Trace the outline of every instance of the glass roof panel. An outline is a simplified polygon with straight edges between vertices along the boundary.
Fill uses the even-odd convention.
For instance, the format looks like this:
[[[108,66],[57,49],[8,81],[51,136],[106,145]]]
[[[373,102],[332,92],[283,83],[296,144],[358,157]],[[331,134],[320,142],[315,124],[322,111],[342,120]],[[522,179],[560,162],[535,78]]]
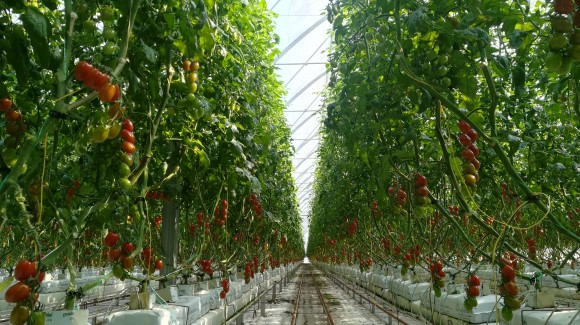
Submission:
[[[303,218],[304,240],[308,240],[308,216],[310,212],[310,201],[312,197],[312,182],[316,163],[319,140],[320,113],[322,99],[320,95],[328,81],[328,75],[326,71],[327,51],[330,44],[329,30],[330,26],[324,14],[328,1],[308,0],[267,0],[268,7],[279,15],[276,19],[276,32],[280,38],[278,48],[282,53],[276,58],[277,72],[288,91],[286,99],[287,105],[285,116],[292,131],[292,141],[295,151],[293,160],[295,181],[298,189],[297,194],[300,206],[300,212]]]

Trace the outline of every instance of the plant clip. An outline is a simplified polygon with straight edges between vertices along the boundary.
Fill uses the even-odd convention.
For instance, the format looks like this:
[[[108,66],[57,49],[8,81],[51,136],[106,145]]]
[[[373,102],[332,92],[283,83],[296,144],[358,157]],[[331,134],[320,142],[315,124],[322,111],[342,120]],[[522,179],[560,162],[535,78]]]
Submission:
[[[49,115],[51,117],[64,120],[65,119],[67,118],[67,114],[54,110],[50,110]]]
[[[137,197],[134,202],[135,204],[139,202],[140,201],[145,202],[145,197],[139,196],[141,197]]]

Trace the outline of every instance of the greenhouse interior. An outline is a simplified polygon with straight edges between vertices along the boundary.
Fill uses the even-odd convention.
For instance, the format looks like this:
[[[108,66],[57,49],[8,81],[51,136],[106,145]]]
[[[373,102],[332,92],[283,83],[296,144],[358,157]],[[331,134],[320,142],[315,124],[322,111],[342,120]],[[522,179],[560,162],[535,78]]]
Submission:
[[[580,325],[580,0],[0,0],[0,151],[0,325],[67,325],[416,324]]]

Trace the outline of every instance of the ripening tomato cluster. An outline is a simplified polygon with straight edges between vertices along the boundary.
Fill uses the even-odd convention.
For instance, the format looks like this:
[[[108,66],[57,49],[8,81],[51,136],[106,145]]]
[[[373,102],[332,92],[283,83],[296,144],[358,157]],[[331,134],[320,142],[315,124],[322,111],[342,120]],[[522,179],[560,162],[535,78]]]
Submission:
[[[142,250],[141,255],[141,260],[143,263],[143,270],[144,275],[146,273],[151,274],[155,272],[157,270],[161,270],[163,267],[163,261],[160,259],[156,259],[154,262],[154,252],[152,248],[151,247],[147,247]]]
[[[518,265],[514,265],[514,261],[509,260],[504,257],[503,256],[500,260],[501,269],[500,270],[502,281],[502,283],[499,288],[501,294],[504,298],[504,306],[502,309],[502,316],[506,321],[510,321],[513,317],[513,310],[517,310],[521,307],[521,303],[518,298],[519,290],[515,281],[515,275],[516,277],[515,269]]]
[[[229,280],[227,279],[223,279],[221,282],[222,290],[220,293],[220,297],[221,299],[225,299],[227,294],[228,293],[230,288],[229,284]]]
[[[251,193],[249,199],[248,199],[252,209],[256,215],[258,219],[261,219],[262,218],[262,214],[263,212],[261,204],[256,194],[255,193]]]
[[[18,141],[27,129],[21,112],[18,110],[13,109],[13,101],[8,98],[2,98],[0,101],[0,112],[3,112],[6,122],[6,132],[9,136],[4,142],[5,146],[11,148],[16,148]]]
[[[406,205],[407,201],[407,193],[402,188],[398,188],[395,197],[395,202],[396,204],[393,210],[393,214],[401,216],[404,217],[408,215],[407,211],[402,207]],[[397,186],[397,184],[394,185],[390,187],[389,187],[387,191],[388,195],[393,195]]]
[[[80,189],[80,183],[77,179],[73,180],[73,184],[68,188],[66,193],[65,196],[65,204],[70,204],[76,195],[76,191]]]
[[[418,172],[415,176],[415,198],[418,204],[424,206],[430,204],[429,193],[429,191],[427,187],[427,180],[425,176],[419,173]]]
[[[479,277],[474,274],[470,274],[467,279],[466,298],[464,302],[464,306],[468,311],[472,311],[473,308],[477,307],[478,303],[477,298],[480,294],[480,290],[479,286],[481,285],[481,281]]]
[[[375,200],[373,200],[372,205],[372,215],[375,217],[379,216],[383,216],[383,212],[379,209],[378,202]]]
[[[157,215],[154,219],[153,222],[154,226],[158,231],[161,227],[163,218],[162,215]]]
[[[165,202],[169,201],[170,199],[169,195],[163,192],[153,191],[147,191],[145,197],[147,199],[153,200],[157,200]]]
[[[527,238],[526,241],[528,248],[528,257],[533,260],[535,260],[537,255],[536,256],[536,251],[535,240],[532,238]]]
[[[191,61],[186,59],[183,63],[183,68],[186,73],[187,71],[187,75],[186,77],[189,87],[190,93],[194,93],[197,91],[198,87],[198,71],[200,67],[200,66],[199,62],[195,60]]]
[[[37,263],[30,261],[27,259],[23,259],[15,267],[13,276],[18,282],[10,287],[5,293],[4,299],[9,303],[21,303],[30,297],[32,292],[35,294],[35,298],[38,298],[37,289],[44,279],[46,273],[37,269]]]
[[[134,154],[136,150],[135,141],[135,137],[133,133],[134,126],[131,120],[127,118],[125,118],[122,123],[122,129],[120,132],[120,136],[122,140],[121,145],[121,162],[119,166],[119,171],[120,177],[118,180],[122,188],[126,189],[130,188],[132,184],[128,177],[131,173],[131,167],[134,162],[133,154]]]
[[[212,261],[207,259],[201,259],[199,262],[199,263],[202,268],[202,272],[203,272],[211,276],[213,275],[213,271],[214,271],[211,265],[212,263]]]
[[[217,205],[214,211],[215,223],[220,226],[224,226],[227,220],[228,216],[228,201],[226,200],[222,200],[220,204]]]
[[[359,262],[359,268],[361,272],[364,272],[369,271],[373,264],[373,262],[372,258],[367,258],[369,259],[361,259]]]
[[[99,97],[102,102],[116,102],[120,97],[120,87],[109,82],[110,76],[104,73],[103,73],[93,66],[85,61],[79,61],[75,67],[74,71],[74,75],[76,79],[84,83],[85,86],[95,91],[99,92]]]
[[[411,261],[413,258],[413,256],[412,255],[407,253],[408,254],[404,254],[402,264],[401,274],[402,276],[406,276],[411,265]],[[397,255],[401,248],[398,244],[395,248],[395,252]]]
[[[574,8],[574,4],[572,0],[554,0],[554,14],[551,18],[552,35],[548,42],[549,52],[546,58],[546,66],[550,71],[562,74],[568,74],[571,69],[573,61],[580,61],[580,29],[580,14],[580,10]],[[576,0],[576,4],[580,7],[580,1]]]
[[[250,279],[254,278],[253,262],[249,262],[251,263],[246,264],[244,268],[244,279],[246,284],[247,284],[252,280]]]
[[[114,248],[117,244],[119,240],[119,234],[109,231],[104,239],[104,244],[107,248],[104,253],[108,261],[116,265],[120,265],[124,270],[129,270],[133,268],[134,263],[133,258],[129,257],[133,251],[134,247],[133,243],[129,242],[124,243],[120,248]],[[122,275],[123,274],[122,270],[118,275]]]
[[[463,177],[465,184],[474,189],[478,181],[479,177],[478,172],[480,168],[480,162],[476,158],[479,154],[479,150],[475,142],[478,138],[478,133],[465,121],[461,120],[458,124],[459,128],[462,133],[459,137],[459,141],[464,147],[460,154],[466,161],[463,165]]]
[[[348,225],[347,234],[350,236],[352,236],[356,234],[358,227],[358,222],[359,224],[358,218],[356,218]]]
[[[429,270],[431,274],[431,280],[433,284],[433,289],[436,297],[440,297],[441,295],[441,290],[445,287],[445,283],[443,279],[445,278],[446,274],[443,270],[443,265],[441,261],[436,261],[429,266]]]

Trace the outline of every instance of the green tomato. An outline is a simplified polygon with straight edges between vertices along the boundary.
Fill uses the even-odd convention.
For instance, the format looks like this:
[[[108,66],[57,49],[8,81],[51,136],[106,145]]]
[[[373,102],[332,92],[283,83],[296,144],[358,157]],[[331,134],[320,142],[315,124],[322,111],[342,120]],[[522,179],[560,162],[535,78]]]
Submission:
[[[117,48],[115,43],[111,42],[107,42],[103,48],[103,54],[108,56],[112,55],[116,52]]]
[[[115,15],[112,7],[108,6],[103,6],[100,15],[100,17],[102,21],[110,21],[114,19]]]
[[[92,131],[92,138],[93,142],[97,143],[101,143],[108,139],[109,131],[109,129],[105,126],[97,126],[99,127],[95,127]]]
[[[562,66],[563,57],[561,53],[553,52],[549,52],[545,60],[545,64],[547,69],[553,72],[558,72],[560,68],[561,64]]]
[[[124,178],[130,175],[131,173],[131,169],[127,164],[123,163],[122,162],[119,166],[119,174]]]
[[[562,49],[568,45],[568,39],[564,34],[560,33],[556,33],[550,38],[549,43],[549,47],[551,51],[558,51]]]
[[[18,157],[17,151],[13,148],[7,148],[3,151],[2,156],[5,162],[8,167],[12,167],[16,164]]]
[[[435,72],[436,75],[441,77],[446,75],[448,71],[447,67],[443,66],[441,66],[436,69]]]
[[[105,27],[103,31],[103,32],[102,36],[106,39],[111,40],[115,39],[117,36],[117,34],[113,27]]]
[[[83,29],[87,32],[93,32],[97,30],[96,22],[90,19],[89,19],[83,22]]]
[[[32,312],[28,320],[28,324],[31,325],[44,325],[45,323],[45,314],[43,311],[37,310]]]
[[[445,77],[441,79],[441,84],[443,87],[447,87],[451,86],[451,79],[449,77]]]
[[[448,61],[448,56],[446,55],[440,55],[437,60],[438,64],[446,64]]]
[[[125,189],[129,189],[133,186],[132,185],[129,179],[122,177],[123,178],[119,178],[118,180],[121,187],[121,188]]]
[[[120,155],[121,161],[125,164],[129,166],[132,166],[134,162],[134,159],[132,155],[127,153],[121,152]]]

